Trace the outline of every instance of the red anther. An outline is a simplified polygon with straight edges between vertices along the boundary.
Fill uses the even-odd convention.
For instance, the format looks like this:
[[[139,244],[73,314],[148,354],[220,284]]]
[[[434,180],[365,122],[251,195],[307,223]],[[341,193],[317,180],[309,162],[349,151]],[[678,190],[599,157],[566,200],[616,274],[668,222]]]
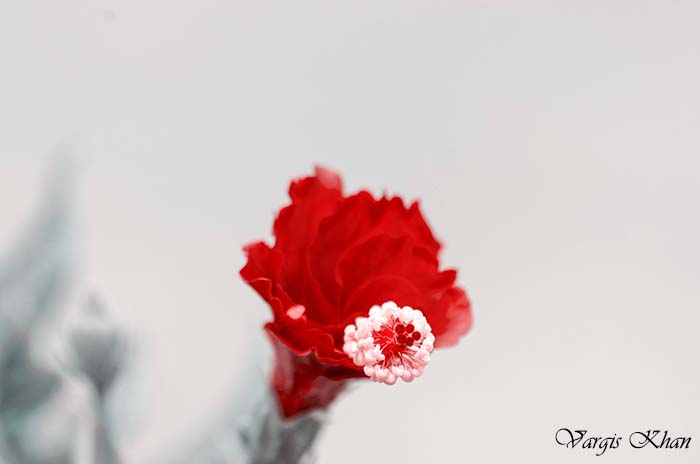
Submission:
[[[397,334],[401,334],[405,332],[406,329],[404,325],[400,324],[397,324],[394,329]]]
[[[406,332],[410,333],[414,331],[415,328],[413,324],[408,324],[406,327]]]

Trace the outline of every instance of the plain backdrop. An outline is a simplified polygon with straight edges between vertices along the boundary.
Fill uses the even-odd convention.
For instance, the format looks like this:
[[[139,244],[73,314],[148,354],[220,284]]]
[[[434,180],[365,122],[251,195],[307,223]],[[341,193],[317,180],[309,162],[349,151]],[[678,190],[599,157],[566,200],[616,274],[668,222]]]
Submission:
[[[535,462],[694,463],[700,458],[700,337],[700,222],[697,207],[700,190],[700,3],[693,1],[320,1],[27,0],[0,3],[0,249],[6,250],[35,210],[42,172],[59,146],[78,157],[81,276],[75,299],[95,288],[139,342],[124,402],[130,425],[119,439],[128,463],[145,464],[174,449],[218,411],[245,378],[239,369],[248,351],[243,333],[267,320],[268,308],[238,277],[244,243],[269,236],[275,209],[287,203],[287,183],[319,163],[342,172],[349,192],[362,188],[419,199],[437,236],[444,242],[443,263],[460,269],[459,279],[473,298],[475,326],[458,347],[436,353],[423,379],[410,385],[359,384],[337,403],[319,444],[320,463]],[[626,444],[600,458],[585,450],[568,450],[555,444],[554,432],[561,427],[584,428],[597,435],[624,435],[654,427],[694,439],[687,451],[633,450]]]

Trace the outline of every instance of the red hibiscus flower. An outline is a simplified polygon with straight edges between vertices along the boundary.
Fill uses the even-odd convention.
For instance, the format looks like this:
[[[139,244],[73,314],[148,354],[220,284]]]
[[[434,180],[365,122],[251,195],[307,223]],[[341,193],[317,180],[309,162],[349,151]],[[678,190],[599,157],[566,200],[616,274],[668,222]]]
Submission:
[[[273,320],[264,326],[276,349],[272,380],[282,413],[286,418],[311,409],[326,407],[343,388],[348,379],[368,376],[377,381],[393,384],[399,377],[408,382],[420,374],[433,347],[453,346],[470,328],[472,321],[469,301],[464,291],[455,285],[456,270],[439,270],[439,244],[424,219],[416,202],[406,207],[400,197],[375,199],[367,190],[344,197],[340,177],[328,169],[316,168],[315,175],[293,181],[288,192],[292,203],[280,211],[274,224],[275,245],[271,247],[260,241],[244,247],[249,261],[240,272],[242,278],[266,300],[273,312]]]

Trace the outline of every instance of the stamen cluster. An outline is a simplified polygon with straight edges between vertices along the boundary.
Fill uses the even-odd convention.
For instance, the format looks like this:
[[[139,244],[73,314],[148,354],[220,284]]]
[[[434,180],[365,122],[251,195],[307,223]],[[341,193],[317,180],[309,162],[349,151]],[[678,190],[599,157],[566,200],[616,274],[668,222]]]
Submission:
[[[429,362],[435,339],[431,328],[422,312],[407,306],[399,308],[394,302],[390,301],[379,306],[375,305],[370,309],[368,317],[359,317],[345,328],[343,349],[353,360],[356,365],[363,366],[364,373],[374,381],[392,385],[400,378],[407,383],[421,376],[424,368]]]

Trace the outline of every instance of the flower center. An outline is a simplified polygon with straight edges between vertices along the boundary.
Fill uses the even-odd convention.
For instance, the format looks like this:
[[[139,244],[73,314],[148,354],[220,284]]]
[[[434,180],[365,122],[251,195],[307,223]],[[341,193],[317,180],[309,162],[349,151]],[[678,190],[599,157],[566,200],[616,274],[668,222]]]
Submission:
[[[421,311],[407,306],[400,308],[393,302],[386,302],[380,306],[376,305],[371,308],[368,317],[357,317],[354,324],[345,327],[343,351],[359,366],[363,366],[364,373],[374,381],[393,385],[399,377],[407,383],[422,375],[423,369],[429,362],[435,339],[430,326]]]

